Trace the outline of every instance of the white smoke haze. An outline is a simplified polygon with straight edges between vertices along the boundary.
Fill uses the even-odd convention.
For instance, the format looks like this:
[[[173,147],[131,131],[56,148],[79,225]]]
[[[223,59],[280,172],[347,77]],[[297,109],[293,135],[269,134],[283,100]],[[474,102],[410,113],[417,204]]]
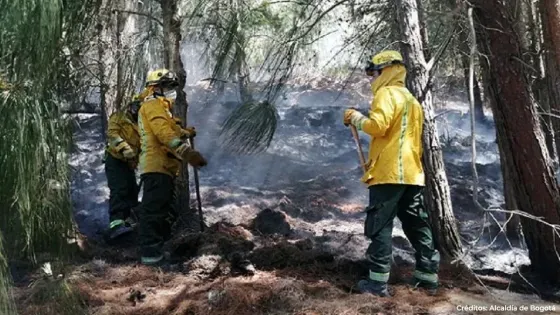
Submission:
[[[270,147],[265,153],[242,156],[230,154],[221,148],[218,136],[223,122],[240,101],[235,83],[227,83],[224,95],[218,97],[213,89],[207,89],[200,80],[210,77],[212,69],[201,61],[202,45],[187,42],[183,47],[182,58],[187,70],[187,94],[189,105],[188,124],[197,128],[196,147],[207,159],[209,164],[199,172],[204,210],[208,225],[223,220],[235,224],[246,223],[265,208],[282,210],[289,216],[298,236],[322,236],[329,233],[348,233],[356,235],[356,240],[349,244],[344,253],[361,258],[368,242],[362,235],[364,215],[361,211],[367,204],[367,188],[359,182],[361,174],[356,148],[350,132],[342,123],[342,111],[349,106],[357,106],[366,113],[370,100],[366,80],[357,80],[344,89],[333,80],[320,78],[306,85],[288,85],[276,104],[279,115],[278,126]],[[76,218],[81,230],[88,236],[97,237],[108,222],[108,192],[102,161],[104,145],[102,141],[100,117],[96,114],[75,116],[80,128],[75,128],[75,149],[70,161],[74,171],[72,177],[72,195]],[[437,120],[452,193],[454,209],[465,241],[474,239],[480,230],[480,215],[472,204],[470,164],[470,126],[467,102],[455,98],[440,96],[439,101],[446,103]],[[493,123],[490,115],[489,122],[476,125],[479,170],[482,204],[500,206],[503,202],[501,173]],[[513,272],[518,265],[528,263],[527,252],[522,248],[508,250],[503,248],[505,241],[499,241],[489,248],[468,257],[472,266]],[[336,40],[324,38],[317,60],[325,64],[331,55],[326,52],[336,50]],[[396,253],[409,261],[413,259],[412,250],[403,241]],[[396,239],[405,238],[399,223],[393,232]],[[361,132],[361,143],[367,155],[368,138]],[[483,236],[483,244],[489,243],[492,235]],[[340,62],[353,61],[348,57]]]

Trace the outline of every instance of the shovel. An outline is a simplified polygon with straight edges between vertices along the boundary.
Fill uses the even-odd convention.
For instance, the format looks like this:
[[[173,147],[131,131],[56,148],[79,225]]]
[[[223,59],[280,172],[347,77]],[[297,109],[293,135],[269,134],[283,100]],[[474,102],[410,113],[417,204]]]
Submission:
[[[350,125],[351,130],[354,140],[356,144],[359,156],[360,162],[362,166],[364,173],[367,172],[366,164],[365,159],[361,145],[359,140],[359,136],[356,128],[354,125]]]

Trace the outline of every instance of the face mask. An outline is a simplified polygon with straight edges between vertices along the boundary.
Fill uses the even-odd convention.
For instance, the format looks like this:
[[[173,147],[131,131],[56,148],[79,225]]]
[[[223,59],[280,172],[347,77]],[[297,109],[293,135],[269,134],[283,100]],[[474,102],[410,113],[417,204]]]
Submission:
[[[177,91],[175,90],[172,90],[164,92],[164,97],[173,101],[175,101],[177,97]]]

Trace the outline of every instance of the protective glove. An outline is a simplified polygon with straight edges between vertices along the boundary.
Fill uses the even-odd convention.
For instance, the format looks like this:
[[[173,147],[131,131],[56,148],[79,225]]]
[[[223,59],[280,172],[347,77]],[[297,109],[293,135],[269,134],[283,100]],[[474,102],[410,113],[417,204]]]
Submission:
[[[196,168],[202,167],[207,165],[207,162],[201,154],[197,151],[193,150],[189,150],[183,155],[186,161],[192,166]]]
[[[194,137],[196,136],[196,132],[195,127],[187,127],[181,129],[181,138],[189,138]]]
[[[135,156],[135,154],[133,150],[129,147],[125,149],[122,153],[126,160],[127,159],[133,159]]]
[[[118,152],[122,153],[125,159],[133,159],[135,156],[135,154],[131,147],[127,142],[123,141],[117,147]]]
[[[349,126],[349,124],[352,124],[357,127],[358,127],[359,122],[366,117],[354,108],[350,108],[344,111],[344,124],[345,126]]]
[[[190,148],[191,150],[190,146],[188,142],[181,142],[181,143],[175,150],[179,156],[183,156]]]

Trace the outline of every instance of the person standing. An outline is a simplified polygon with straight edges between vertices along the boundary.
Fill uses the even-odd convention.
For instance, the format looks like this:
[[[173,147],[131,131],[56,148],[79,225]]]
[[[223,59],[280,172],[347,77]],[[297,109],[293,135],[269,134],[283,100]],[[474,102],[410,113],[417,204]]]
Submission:
[[[180,171],[184,159],[192,166],[197,168],[207,165],[206,161],[199,152],[191,149],[188,137],[195,134],[188,134],[192,128],[183,130],[171,113],[175,101],[179,84],[175,73],[166,69],[157,69],[148,73],[146,85],[147,96],[143,103],[139,113],[139,126],[141,138],[141,151],[139,167],[143,186],[143,198],[140,206],[138,231],[141,251],[141,263],[146,265],[161,266],[167,265],[162,250],[163,244],[170,236],[175,212],[173,208],[174,198],[174,179]]]
[[[367,215],[363,232],[371,241],[366,253],[369,264],[369,276],[367,280],[361,280],[358,284],[359,290],[364,293],[370,293],[380,296],[390,296],[387,284],[390,273],[392,254],[392,233],[394,217],[401,219],[403,231],[415,249],[416,266],[412,280],[413,285],[427,289],[430,293],[434,293],[438,286],[438,276],[440,256],[435,246],[427,211],[424,206],[423,191],[425,184],[425,176],[422,164],[422,134],[424,117],[422,107],[418,101],[405,86],[406,71],[401,54],[397,51],[387,50],[374,55],[366,69],[366,74],[370,76],[373,98],[369,116],[365,116],[355,109],[351,108],[344,111],[344,125],[351,124],[371,137],[367,166],[367,170],[361,179],[369,188],[369,204],[366,209]]]
[[[138,112],[141,104],[139,100],[134,100],[129,103],[124,111],[118,111],[111,115],[109,119],[107,132],[108,140],[104,162],[105,164],[105,171],[110,192],[109,209],[109,215],[110,219],[108,237],[110,241],[114,240],[133,231],[129,219],[133,210],[138,204],[138,197],[139,189],[136,179],[135,171],[138,163],[138,157],[140,149],[140,137],[137,125],[138,117]]]

